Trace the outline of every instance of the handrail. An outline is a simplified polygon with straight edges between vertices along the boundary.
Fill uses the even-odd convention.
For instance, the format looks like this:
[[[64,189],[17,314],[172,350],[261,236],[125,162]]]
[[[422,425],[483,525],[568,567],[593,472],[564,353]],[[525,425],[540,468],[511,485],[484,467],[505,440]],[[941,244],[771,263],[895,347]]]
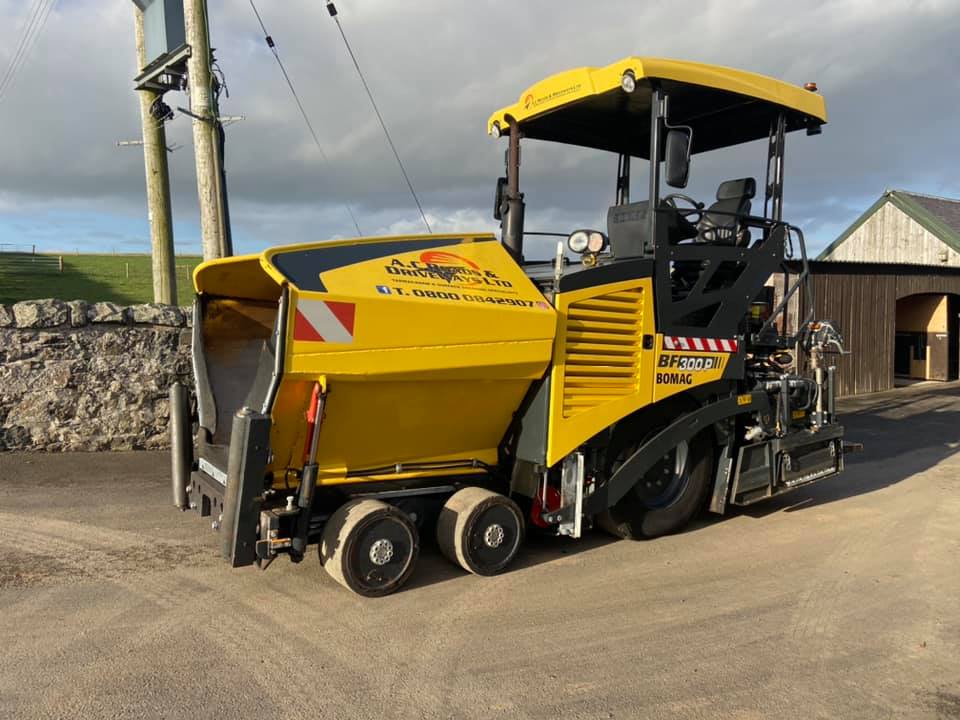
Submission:
[[[748,227],[757,228],[769,233],[781,226],[785,232],[785,240],[790,251],[785,253],[785,260],[794,260],[793,236],[795,233],[800,253],[801,270],[795,282],[788,288],[785,281],[784,296],[758,331],[754,336],[759,337],[769,330],[775,320],[783,314],[789,302],[801,287],[805,287],[804,303],[805,307],[804,319],[800,326],[805,325],[812,320],[815,308],[814,288],[810,274],[804,234],[799,227],[785,222],[759,216],[745,215],[729,211],[711,210],[709,214],[741,219],[741,223]],[[696,209],[684,209],[660,207],[659,212],[669,210],[681,215],[706,212],[706,208]],[[553,237],[568,237],[566,233],[524,231],[523,235]],[[695,244],[695,238],[689,238],[692,242],[677,242],[676,246],[681,247]],[[783,272],[785,279],[788,275],[785,269]],[[786,324],[784,324],[784,334],[786,331]]]
[[[812,320],[814,311],[814,292],[809,270],[809,265],[806,251],[804,234],[800,228],[786,223],[780,222],[775,224],[783,226],[786,230],[786,238],[792,232],[796,232],[801,256],[801,271],[795,283],[789,289],[784,287],[784,296],[758,331],[755,336],[760,337],[770,328],[774,321],[783,313],[792,297],[803,284],[806,288],[806,300],[807,310],[803,323],[804,326]]]

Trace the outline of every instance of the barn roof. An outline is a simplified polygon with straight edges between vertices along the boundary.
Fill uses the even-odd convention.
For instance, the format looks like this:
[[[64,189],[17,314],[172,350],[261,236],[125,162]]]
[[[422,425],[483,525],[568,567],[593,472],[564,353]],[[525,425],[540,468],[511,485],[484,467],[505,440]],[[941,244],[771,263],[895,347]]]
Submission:
[[[886,203],[891,203],[952,249],[960,254],[960,199],[953,199],[928,195],[901,190],[888,190],[834,241],[817,256],[817,260],[824,260],[865,222]]]

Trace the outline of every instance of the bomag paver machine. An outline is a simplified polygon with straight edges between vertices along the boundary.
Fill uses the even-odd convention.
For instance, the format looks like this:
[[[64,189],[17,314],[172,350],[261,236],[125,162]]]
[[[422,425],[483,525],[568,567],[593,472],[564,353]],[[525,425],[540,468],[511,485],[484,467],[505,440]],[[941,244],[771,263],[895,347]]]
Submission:
[[[508,140],[506,175],[498,181],[495,205],[503,236],[458,234],[358,239],[274,247],[259,254],[207,262],[197,268],[193,352],[198,410],[195,435],[184,388],[172,389],[173,486],[175,503],[209,517],[222,534],[224,557],[235,566],[266,566],[282,553],[299,562],[314,543],[331,577],[361,595],[382,595],[398,589],[413,572],[422,533],[435,533],[442,552],[469,572],[485,575],[502,571],[514,558],[529,527],[576,538],[594,524],[621,538],[648,538],[678,531],[703,507],[722,514],[728,504],[745,505],[842,472],[844,443],[834,412],[834,373],[826,354],[842,350],[838,330],[801,309],[795,331],[788,332],[784,309],[808,277],[802,232],[782,219],[785,137],[795,130],[817,135],[826,120],[825,103],[812,86],[801,88],[755,74],[695,63],[631,56],[606,67],[574,69],[539,82],[489,119],[489,133]],[[521,138],[575,145],[609,153],[617,191],[604,228],[573,229],[549,262],[524,260],[524,200],[519,181]],[[709,207],[677,191],[686,185],[691,155],[766,138],[768,151],[762,215],[753,208],[758,185],[752,177],[725,180]],[[648,160],[647,198],[631,200],[631,160]],[[785,277],[776,304],[767,285],[780,272]]]

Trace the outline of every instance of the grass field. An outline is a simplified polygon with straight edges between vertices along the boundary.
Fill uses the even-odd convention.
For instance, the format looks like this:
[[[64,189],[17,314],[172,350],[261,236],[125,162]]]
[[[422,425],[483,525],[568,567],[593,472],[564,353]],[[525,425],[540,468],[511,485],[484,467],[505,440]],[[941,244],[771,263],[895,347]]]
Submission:
[[[23,300],[53,297],[65,300],[81,299],[89,302],[110,301],[122,304],[144,303],[153,301],[150,255],[64,255],[61,273],[57,255],[33,255],[22,253],[0,253],[0,304],[10,304]],[[203,259],[198,256],[176,256],[176,274],[179,305],[191,304],[193,297],[192,270]]]

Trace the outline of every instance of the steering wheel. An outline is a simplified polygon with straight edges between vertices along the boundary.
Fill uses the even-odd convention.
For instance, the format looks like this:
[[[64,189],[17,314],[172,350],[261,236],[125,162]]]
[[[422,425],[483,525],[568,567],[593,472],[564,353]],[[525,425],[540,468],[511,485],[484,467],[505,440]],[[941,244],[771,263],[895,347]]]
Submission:
[[[702,216],[705,205],[684,194],[678,193],[672,193],[662,198],[663,202],[674,209],[688,222],[695,224],[699,222]],[[679,208],[676,203],[677,200],[682,200],[691,205],[691,208]],[[695,221],[689,217],[691,215],[696,215]]]

